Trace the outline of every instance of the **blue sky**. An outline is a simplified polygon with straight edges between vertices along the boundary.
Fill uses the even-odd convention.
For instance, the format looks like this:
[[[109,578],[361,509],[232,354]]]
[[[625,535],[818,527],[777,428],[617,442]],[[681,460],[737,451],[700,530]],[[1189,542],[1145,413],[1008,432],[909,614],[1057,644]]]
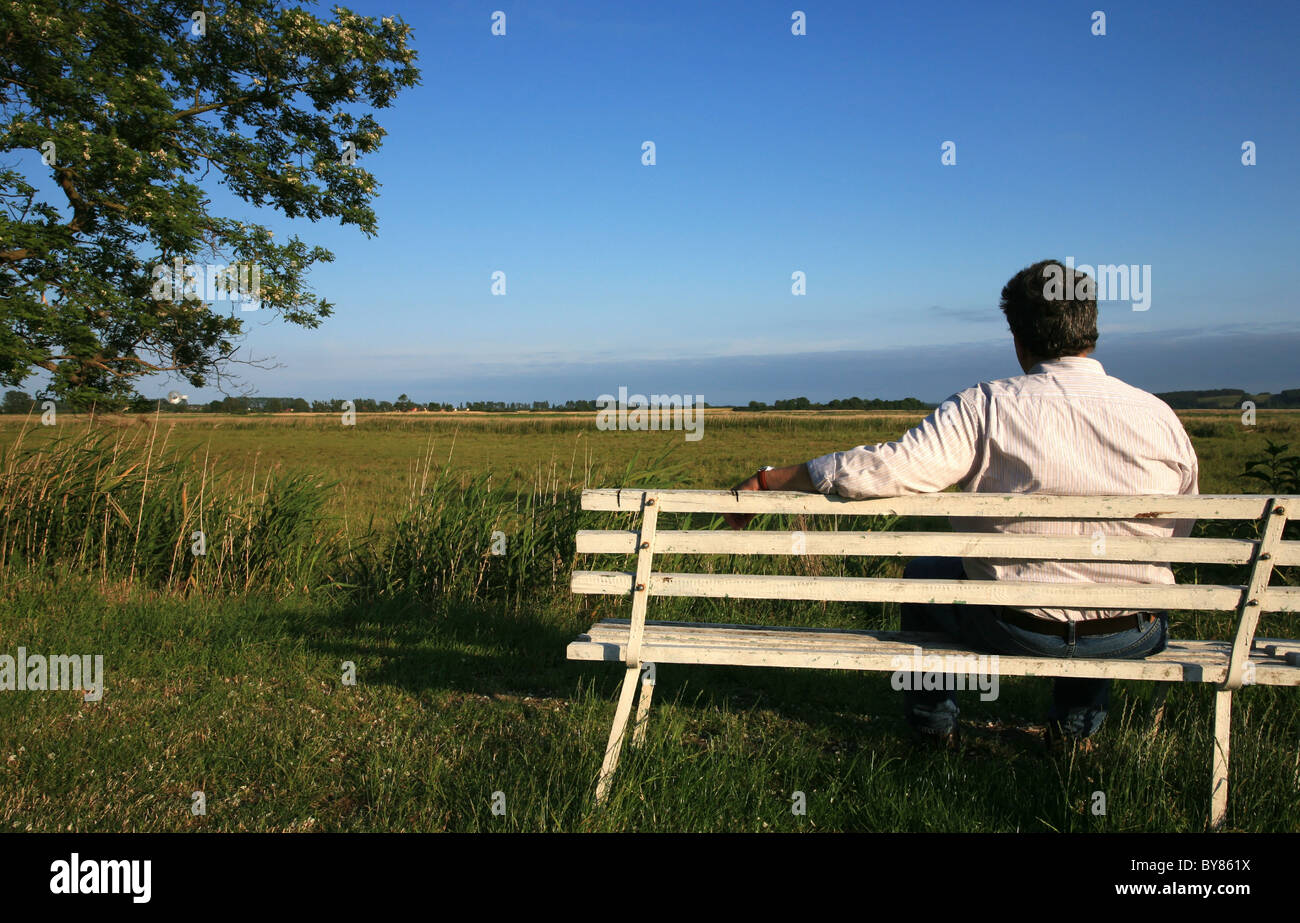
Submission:
[[[1149,390],[1240,386],[1255,391],[1300,387],[1300,329],[1294,283],[1300,206],[1296,3],[1123,2],[731,3],[438,3],[368,0],[349,7],[370,15],[399,15],[412,26],[423,82],[377,116],[389,133],[381,150],[362,161],[381,181],[377,238],[335,225],[257,218],[335,250],[336,262],[313,270],[312,285],[338,306],[320,330],[305,331],[251,314],[245,353],[274,357],[280,368],[242,373],[261,394],[431,400],[562,400],[618,391],[702,394],[709,403],[845,396],[940,399],[979,380],[1019,374],[996,299],[1004,282],[1024,265],[1049,257],[1151,266],[1150,309],[1103,303],[1098,357],[1110,372]],[[217,195],[220,213],[256,216],[248,206]],[[807,35],[791,35],[791,10],[807,14]],[[1106,36],[1091,35],[1091,11],[1106,11]],[[505,37],[489,32],[495,8],[507,15]],[[507,295],[491,295],[491,274],[506,272]],[[1256,143],[1258,165],[1242,166],[1241,145]],[[806,272],[807,295],[790,293],[794,271]],[[956,165],[939,162],[944,141],[956,143]],[[656,143],[656,165],[640,163],[646,140]]]

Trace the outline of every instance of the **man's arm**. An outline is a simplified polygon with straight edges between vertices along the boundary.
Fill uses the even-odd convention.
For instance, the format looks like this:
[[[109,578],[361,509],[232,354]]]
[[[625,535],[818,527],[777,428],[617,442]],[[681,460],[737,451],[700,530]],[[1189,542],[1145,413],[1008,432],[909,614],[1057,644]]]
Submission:
[[[844,452],[832,453],[802,464],[775,468],[764,473],[768,489],[831,493],[855,499],[937,491],[965,480],[976,470],[980,455],[982,414],[979,410],[978,389],[969,389],[950,399],[896,442],[860,446]],[[745,528],[753,514],[725,514],[724,519],[733,528]],[[761,490],[756,474],[737,485],[734,490]]]
[[[806,463],[771,469],[765,472],[765,478],[768,490],[776,490],[810,492],[817,492],[809,475]],[[753,487],[741,487],[737,489],[761,489],[759,484],[757,474],[746,480],[745,484],[753,482]]]
[[[765,472],[765,480],[769,490],[816,492],[805,463],[777,468],[773,468]],[[753,518],[753,514],[724,513],[724,519],[732,529],[744,529]],[[756,473],[736,486],[733,490],[762,490]]]

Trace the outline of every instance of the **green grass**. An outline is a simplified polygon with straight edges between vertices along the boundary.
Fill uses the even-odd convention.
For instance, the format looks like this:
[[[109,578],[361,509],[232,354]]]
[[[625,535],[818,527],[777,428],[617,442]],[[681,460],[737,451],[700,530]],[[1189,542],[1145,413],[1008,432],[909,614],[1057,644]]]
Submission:
[[[30,830],[1201,830],[1208,806],[1211,689],[1173,687],[1162,727],[1152,734],[1145,714],[1151,683],[1117,683],[1110,718],[1093,752],[1049,757],[1039,740],[1049,684],[1031,679],[1005,679],[997,702],[962,697],[965,749],[949,755],[912,748],[887,674],[661,666],[646,749],[627,750],[608,805],[593,809],[594,783],[622,671],[615,666],[566,662],[564,646],[598,617],[625,613],[619,598],[574,599],[566,590],[574,528],[611,525],[618,517],[577,512],[573,501],[580,484],[724,487],[760,462],[776,464],[899,434],[909,419],[818,416],[709,421],[701,443],[683,443],[680,434],[595,433],[587,421],[490,420],[458,427],[388,418],[347,430],[320,421],[187,421],[154,450],[150,483],[89,462],[107,449],[72,448],[39,429],[24,437],[49,464],[32,468],[8,453],[4,517],[49,540],[46,556],[9,555],[0,596],[0,653],[102,653],[107,683],[103,701],[85,704],[76,692],[0,693],[0,829]],[[1248,688],[1235,697],[1229,829],[1296,830],[1300,787],[1300,717],[1295,690]],[[199,570],[178,582],[166,566],[167,531],[137,542],[155,520],[188,529],[174,497],[205,473],[223,488],[204,499],[237,537],[261,521],[255,544],[275,548],[258,566],[239,570],[236,541],[221,580]],[[1300,415],[1260,413],[1260,428],[1243,432],[1236,415],[1188,415],[1206,492],[1242,492],[1241,470],[1270,438],[1300,446]],[[898,607],[712,601],[689,607],[692,619],[896,628]],[[1227,637],[1230,616],[1177,617],[1174,635]],[[822,561],[834,573],[896,572],[898,561]],[[122,492],[125,517],[108,516],[112,537],[76,525],[102,522],[105,492]],[[1266,616],[1260,632],[1300,637],[1296,618]],[[651,617],[686,614],[685,601],[656,600]],[[506,556],[484,550],[493,527],[508,533]],[[267,483],[301,485],[287,505]],[[790,813],[795,790],[807,795],[807,816]],[[207,814],[191,814],[191,794],[206,792]],[[1089,811],[1096,790],[1107,795],[1105,816]],[[356,664],[357,685],[342,683],[344,661]],[[506,797],[503,817],[490,810],[497,791]]]
[[[838,672],[662,667],[645,750],[627,752],[608,806],[593,810],[594,781],[621,669],[564,661],[564,646],[589,620],[570,599],[518,608],[471,602],[432,610],[392,604],[317,604],[298,599],[107,599],[98,587],[69,580],[58,586],[15,586],[5,600],[7,641],[35,651],[102,651],[107,677],[103,701],[83,704],[73,692],[0,696],[0,829],[23,830],[847,830],[1200,830],[1208,801],[1208,688],[1174,687],[1161,731],[1150,734],[1144,710],[1150,684],[1119,683],[1110,721],[1094,753],[1045,756],[1034,725],[1045,705],[1045,683],[1008,679],[997,702],[964,702],[966,747],[957,755],[917,751],[909,745],[887,675]],[[1293,691],[1255,688],[1237,696],[1231,828],[1293,831],[1299,786],[1295,744],[1300,731]],[[807,795],[808,815],[792,815],[789,800],[796,789]],[[1088,810],[1096,790],[1108,797],[1105,817]],[[207,815],[191,814],[191,793],[206,795]],[[356,663],[357,685],[342,684],[343,661]],[[506,815],[492,815],[493,792],[505,794]]]

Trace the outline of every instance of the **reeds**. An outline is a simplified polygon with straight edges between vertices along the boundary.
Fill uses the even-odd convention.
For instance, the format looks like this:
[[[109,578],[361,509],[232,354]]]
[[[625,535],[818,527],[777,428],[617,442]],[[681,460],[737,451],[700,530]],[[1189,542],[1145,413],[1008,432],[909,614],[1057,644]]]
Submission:
[[[155,427],[112,432],[85,430],[54,436],[38,446],[24,446],[22,433],[12,445],[0,446],[0,569],[9,574],[24,569],[53,570],[65,569],[164,588],[242,591],[257,587],[309,587],[325,560],[338,555],[339,538],[326,527],[321,513],[329,486],[304,473],[213,471],[206,456],[195,458],[167,445],[167,435]]]

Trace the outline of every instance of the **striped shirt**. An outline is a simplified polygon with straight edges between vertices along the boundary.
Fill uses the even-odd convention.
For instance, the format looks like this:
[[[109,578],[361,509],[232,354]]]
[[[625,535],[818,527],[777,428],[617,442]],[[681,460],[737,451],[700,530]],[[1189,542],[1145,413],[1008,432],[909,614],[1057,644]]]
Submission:
[[[971,492],[1071,495],[1198,494],[1198,462],[1189,438],[1172,408],[1156,397],[1106,374],[1099,361],[1079,356],[1040,362],[1025,375],[982,383],[955,394],[899,440],[825,455],[806,463],[815,490],[855,499],[939,491],[954,485]],[[1173,584],[1172,569],[1166,564],[1014,561],[1007,559],[962,558],[969,579],[1137,584]],[[1195,520],[1062,521],[952,517],[954,531],[1031,533],[1052,535],[1186,537]],[[1022,612],[1058,621],[1125,615],[1133,610],[1026,608]]]

